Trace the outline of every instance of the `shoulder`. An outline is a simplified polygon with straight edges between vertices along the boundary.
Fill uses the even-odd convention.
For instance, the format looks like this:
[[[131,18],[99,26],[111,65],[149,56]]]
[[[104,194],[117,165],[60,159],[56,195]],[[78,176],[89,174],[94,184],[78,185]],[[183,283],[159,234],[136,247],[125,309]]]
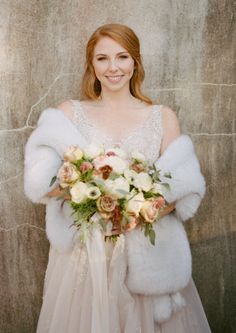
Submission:
[[[171,142],[178,137],[181,133],[179,121],[176,114],[171,108],[167,106],[163,106],[162,109],[162,119],[163,135],[161,149],[161,154],[162,154]]]
[[[162,114],[163,126],[165,127],[169,127],[171,126],[172,128],[175,127],[179,129],[179,122],[176,114],[171,108],[167,106],[163,106],[162,109]]]
[[[73,119],[73,105],[72,101],[68,100],[69,101],[65,101],[56,106],[56,108],[64,113],[69,119]]]

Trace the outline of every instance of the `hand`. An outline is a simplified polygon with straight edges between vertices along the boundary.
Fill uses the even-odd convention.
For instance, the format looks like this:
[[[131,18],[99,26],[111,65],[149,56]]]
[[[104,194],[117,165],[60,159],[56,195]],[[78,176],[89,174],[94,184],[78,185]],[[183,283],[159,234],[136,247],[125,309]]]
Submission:
[[[167,204],[169,205],[165,207],[159,214],[159,215],[161,218],[165,216],[166,215],[167,215],[172,212],[175,208],[176,202],[172,202],[174,203]]]
[[[65,194],[65,189],[63,189],[58,186],[59,187],[57,187],[53,190],[47,193],[47,196],[52,197],[64,196],[63,197],[66,199],[70,199],[70,196],[69,195],[65,195],[63,196],[64,192]]]

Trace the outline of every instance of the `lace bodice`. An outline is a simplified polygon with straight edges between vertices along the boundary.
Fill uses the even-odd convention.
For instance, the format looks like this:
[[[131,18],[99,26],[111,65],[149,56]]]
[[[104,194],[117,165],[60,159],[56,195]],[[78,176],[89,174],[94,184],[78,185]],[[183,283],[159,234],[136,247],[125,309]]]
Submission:
[[[81,133],[85,138],[90,143],[102,144],[106,148],[114,146],[118,146],[124,149],[128,152],[130,152],[137,149],[144,154],[150,162],[154,162],[159,156],[162,137],[163,132],[162,129],[162,105],[153,105],[149,116],[143,124],[137,128],[130,131],[128,135],[124,136],[121,140],[115,141],[100,128],[92,123],[88,118],[79,100],[71,100],[73,107],[73,121]]]

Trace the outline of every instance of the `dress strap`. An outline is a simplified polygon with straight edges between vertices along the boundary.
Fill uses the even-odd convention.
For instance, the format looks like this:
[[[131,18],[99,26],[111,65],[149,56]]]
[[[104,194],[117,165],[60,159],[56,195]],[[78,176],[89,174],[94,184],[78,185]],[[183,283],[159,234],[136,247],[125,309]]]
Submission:
[[[81,113],[83,113],[83,111],[79,100],[74,100],[70,99],[69,101],[71,102],[72,108],[72,118],[74,123],[76,124],[81,117]]]

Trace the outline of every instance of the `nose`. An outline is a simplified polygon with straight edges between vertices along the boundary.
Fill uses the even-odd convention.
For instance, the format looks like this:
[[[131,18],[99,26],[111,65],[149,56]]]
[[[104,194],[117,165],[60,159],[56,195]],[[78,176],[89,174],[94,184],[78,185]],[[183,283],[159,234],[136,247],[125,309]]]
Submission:
[[[116,59],[112,60],[110,60],[109,63],[108,68],[109,66],[109,70],[113,72],[117,70],[118,68],[116,61]]]

